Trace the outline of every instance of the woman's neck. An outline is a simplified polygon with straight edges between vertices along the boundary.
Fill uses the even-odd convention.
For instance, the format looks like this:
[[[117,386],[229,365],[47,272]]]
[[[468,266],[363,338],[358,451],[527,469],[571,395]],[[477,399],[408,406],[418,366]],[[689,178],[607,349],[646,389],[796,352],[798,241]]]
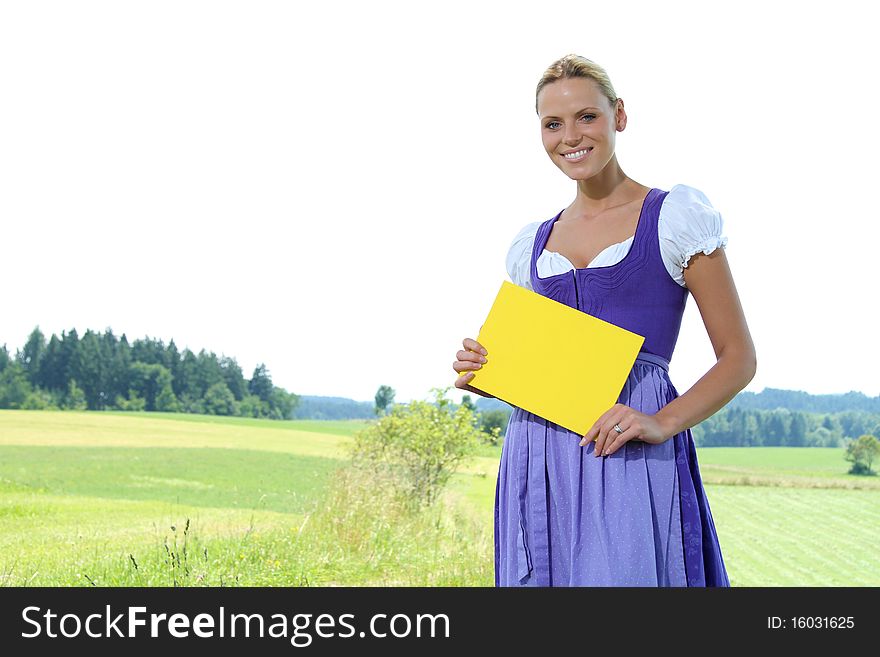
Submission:
[[[623,172],[618,163],[615,155],[605,168],[598,174],[588,179],[577,181],[577,194],[575,199],[569,207],[570,212],[576,215],[594,216],[601,213],[610,208],[630,202],[635,198],[643,196],[644,186],[631,179]]]

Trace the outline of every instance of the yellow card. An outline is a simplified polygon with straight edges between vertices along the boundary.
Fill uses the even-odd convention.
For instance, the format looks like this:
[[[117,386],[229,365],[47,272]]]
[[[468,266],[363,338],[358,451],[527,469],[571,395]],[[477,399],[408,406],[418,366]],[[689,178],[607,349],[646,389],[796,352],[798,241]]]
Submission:
[[[641,336],[505,280],[476,339],[487,351],[487,361],[469,382],[472,387],[553,422],[582,436],[602,414],[616,403],[644,340]]]

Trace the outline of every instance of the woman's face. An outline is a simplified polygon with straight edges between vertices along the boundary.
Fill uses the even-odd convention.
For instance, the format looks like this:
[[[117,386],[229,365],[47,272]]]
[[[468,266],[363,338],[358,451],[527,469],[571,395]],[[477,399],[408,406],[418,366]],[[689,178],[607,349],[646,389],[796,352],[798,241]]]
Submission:
[[[626,117],[620,100],[615,104],[619,107],[614,108],[595,82],[588,78],[569,78],[555,81],[542,88],[538,96],[538,111],[544,148],[555,165],[573,180],[582,180],[590,178],[602,171],[614,155],[616,131],[625,127]]]

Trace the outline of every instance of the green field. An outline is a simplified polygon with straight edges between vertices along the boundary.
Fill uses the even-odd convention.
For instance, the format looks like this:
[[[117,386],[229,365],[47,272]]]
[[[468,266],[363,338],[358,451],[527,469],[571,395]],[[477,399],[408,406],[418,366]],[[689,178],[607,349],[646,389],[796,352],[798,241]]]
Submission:
[[[0,585],[384,585],[492,585],[492,517],[499,448],[484,448],[454,477],[433,520],[405,521],[369,517],[369,501],[346,499],[344,486],[328,492],[346,458],[345,446],[364,422],[277,421],[178,414],[1,410],[0,415]],[[880,586],[880,559],[876,549],[880,528],[880,478],[848,476],[842,449],[788,448],[699,448],[700,467],[731,581],[734,586]]]

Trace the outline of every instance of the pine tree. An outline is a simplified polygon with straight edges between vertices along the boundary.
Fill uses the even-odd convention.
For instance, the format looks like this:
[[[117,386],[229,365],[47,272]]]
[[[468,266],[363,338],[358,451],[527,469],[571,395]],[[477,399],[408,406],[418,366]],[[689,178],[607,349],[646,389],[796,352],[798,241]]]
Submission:
[[[255,369],[251,379],[248,384],[248,390],[251,394],[255,395],[265,402],[270,402],[274,386],[265,364],[261,363]]]

